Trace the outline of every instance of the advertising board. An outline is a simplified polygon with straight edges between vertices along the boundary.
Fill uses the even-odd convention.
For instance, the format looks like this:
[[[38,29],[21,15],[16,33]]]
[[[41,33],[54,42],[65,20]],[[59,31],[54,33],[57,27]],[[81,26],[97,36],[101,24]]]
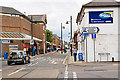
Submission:
[[[108,10],[110,11],[89,11],[89,23],[113,23],[113,10]]]

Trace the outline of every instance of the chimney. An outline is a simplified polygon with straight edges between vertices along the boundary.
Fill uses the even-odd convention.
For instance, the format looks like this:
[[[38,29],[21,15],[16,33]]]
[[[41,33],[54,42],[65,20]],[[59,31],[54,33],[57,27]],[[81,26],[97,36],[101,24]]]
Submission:
[[[117,2],[114,0],[94,0],[91,2]]]

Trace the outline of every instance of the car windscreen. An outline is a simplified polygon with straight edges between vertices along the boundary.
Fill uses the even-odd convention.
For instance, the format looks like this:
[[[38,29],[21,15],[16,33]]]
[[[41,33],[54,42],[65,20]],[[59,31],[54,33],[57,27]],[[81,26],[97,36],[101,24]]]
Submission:
[[[23,55],[23,52],[18,52],[18,55]]]
[[[16,54],[17,56],[17,52],[12,52],[11,55],[15,56]]]

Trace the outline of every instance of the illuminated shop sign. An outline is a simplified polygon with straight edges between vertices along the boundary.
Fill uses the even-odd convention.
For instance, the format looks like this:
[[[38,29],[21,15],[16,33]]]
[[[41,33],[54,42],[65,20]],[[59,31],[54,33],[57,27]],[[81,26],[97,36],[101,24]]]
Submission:
[[[112,10],[110,11],[89,11],[89,23],[113,23],[113,11]]]

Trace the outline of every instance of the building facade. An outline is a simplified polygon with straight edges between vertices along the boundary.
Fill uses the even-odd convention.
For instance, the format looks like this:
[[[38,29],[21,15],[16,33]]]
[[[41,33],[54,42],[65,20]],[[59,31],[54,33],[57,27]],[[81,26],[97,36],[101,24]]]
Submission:
[[[6,44],[2,43],[1,46],[2,44],[2,55],[5,52],[9,52],[9,45],[18,45],[18,49],[23,51],[24,45],[28,45],[31,46],[30,43],[31,38],[32,40],[31,36],[33,36],[34,42],[34,47],[35,45],[37,50],[38,49],[43,50],[44,54],[46,50],[46,33],[44,29],[44,27],[46,28],[47,21],[46,19],[46,15],[32,15],[33,20],[31,20],[30,16],[27,16],[18,11],[13,8],[0,6],[2,10],[0,11],[1,15],[0,15],[2,23],[1,22],[0,31],[1,31],[0,34],[0,39],[2,40],[1,42],[5,40],[10,40],[10,43]],[[38,53],[40,53],[39,51]]]
[[[120,3],[113,0],[108,0],[111,2],[102,2],[97,0],[93,0],[95,1],[89,3],[82,6],[81,12],[78,13],[77,19],[77,23],[81,33],[84,33],[84,29],[87,29],[87,27],[97,27],[99,28],[99,32],[97,33],[90,33],[87,35],[83,35],[79,37],[81,37],[78,43],[79,52],[82,53],[83,53],[84,59],[86,62],[109,61],[120,61],[119,55],[118,44],[118,39],[119,35],[118,28],[120,23],[119,18],[120,20],[119,10],[120,12]],[[94,37],[96,38],[93,38]]]

